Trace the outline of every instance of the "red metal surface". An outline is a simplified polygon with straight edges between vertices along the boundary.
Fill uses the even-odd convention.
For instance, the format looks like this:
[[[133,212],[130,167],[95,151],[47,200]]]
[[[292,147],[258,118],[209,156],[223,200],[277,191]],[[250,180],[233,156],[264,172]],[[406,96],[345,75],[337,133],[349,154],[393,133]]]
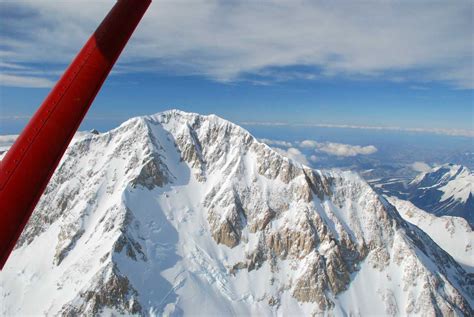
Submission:
[[[66,149],[107,76],[151,2],[151,0],[119,0],[72,62],[6,155],[0,163],[0,269],[3,267],[57,166]]]

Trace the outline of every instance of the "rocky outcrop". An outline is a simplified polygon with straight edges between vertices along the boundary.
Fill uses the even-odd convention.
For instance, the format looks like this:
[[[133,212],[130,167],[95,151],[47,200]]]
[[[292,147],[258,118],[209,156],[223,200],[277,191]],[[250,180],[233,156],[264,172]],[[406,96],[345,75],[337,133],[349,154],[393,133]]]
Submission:
[[[162,163],[157,155],[152,155],[152,157],[148,158],[142,163],[142,167],[140,173],[131,181],[131,185],[135,187],[139,185],[143,186],[150,190],[156,187],[161,187],[165,185],[169,182],[166,171],[167,170],[166,165],[162,164]]]
[[[94,285],[89,289],[82,292],[79,295],[73,302],[64,306],[61,311],[61,315],[68,316],[94,316],[102,314],[105,309],[113,309],[116,313],[129,315],[132,314],[140,314],[143,312],[140,304],[137,299],[138,293],[131,285],[127,277],[121,275],[115,266],[110,266],[94,277]]]

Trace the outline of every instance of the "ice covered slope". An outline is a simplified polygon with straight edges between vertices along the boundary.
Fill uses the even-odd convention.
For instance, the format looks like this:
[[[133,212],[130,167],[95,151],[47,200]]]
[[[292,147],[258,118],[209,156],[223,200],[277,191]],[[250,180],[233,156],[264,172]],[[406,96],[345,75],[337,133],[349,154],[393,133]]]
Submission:
[[[427,315],[442,314],[473,315],[473,282],[464,270],[417,227],[404,221],[393,206],[379,196],[357,175],[349,172],[312,170],[289,160],[258,141],[243,129],[218,117],[170,111],[150,116],[131,119],[112,131],[98,135],[88,134],[77,137],[69,148],[10,259],[0,275],[0,315],[46,314],[87,315],[101,313],[159,315],[163,314],[190,315],[297,315],[327,312],[338,314],[414,314]]]
[[[390,203],[394,205],[404,219],[417,226],[424,231],[440,246],[453,257],[456,261],[462,265],[467,272],[474,274],[474,233],[465,219],[458,217],[446,216],[438,217],[419,209],[410,202],[394,197],[387,197]]]
[[[454,216],[463,217],[469,222],[471,226],[474,226],[474,173],[464,166],[451,164],[446,164],[434,168],[426,173],[422,173],[411,182],[408,187],[408,199],[418,207],[439,216],[447,215]]]

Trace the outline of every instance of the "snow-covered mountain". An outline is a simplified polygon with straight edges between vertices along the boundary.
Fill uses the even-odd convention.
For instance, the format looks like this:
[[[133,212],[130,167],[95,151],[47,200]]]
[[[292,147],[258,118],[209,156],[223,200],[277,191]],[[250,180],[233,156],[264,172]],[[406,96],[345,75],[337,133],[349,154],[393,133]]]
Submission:
[[[17,137],[17,135],[0,135],[0,159],[2,159],[7,150],[8,150],[16,139]]]
[[[452,164],[446,164],[434,168],[417,176],[408,186],[408,200],[418,207],[439,216],[447,215],[454,216],[463,217],[469,222],[471,226],[474,226],[474,173],[464,166]]]
[[[393,206],[374,192],[366,182],[352,172],[314,170],[287,159],[257,140],[242,128],[215,116],[202,116],[174,110],[150,116],[131,119],[115,129],[103,134],[84,134],[75,138],[47,188],[16,248],[0,275],[0,315],[48,314],[80,315],[84,314],[273,315],[332,313],[340,315],[396,314],[445,315],[474,315],[474,281],[458,263],[417,227],[403,220]]]
[[[474,274],[474,232],[465,219],[459,217],[447,216],[436,216],[426,212],[418,208],[408,201],[393,196],[387,198],[391,204],[395,206],[400,214],[404,219],[417,226],[428,234],[432,239],[455,259],[468,272]]]

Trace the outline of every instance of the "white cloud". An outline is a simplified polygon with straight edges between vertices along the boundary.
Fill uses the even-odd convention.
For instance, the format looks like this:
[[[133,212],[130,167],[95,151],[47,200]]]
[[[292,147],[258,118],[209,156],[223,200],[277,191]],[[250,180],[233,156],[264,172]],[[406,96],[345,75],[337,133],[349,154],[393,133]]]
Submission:
[[[304,140],[299,143],[299,146],[303,148],[314,148],[318,147],[319,143],[313,140]]]
[[[354,145],[335,143],[326,143],[319,145],[318,150],[326,153],[332,155],[349,157],[350,156],[365,155],[369,155],[377,152],[377,148],[372,145],[364,146]]]
[[[411,167],[414,171],[421,172],[427,172],[431,170],[431,167],[427,164],[424,162],[414,162],[411,166]]]
[[[343,76],[349,78],[382,78],[387,80],[434,81],[448,82],[459,88],[474,88],[472,52],[473,6],[470,0],[450,2],[400,1],[329,2],[280,0],[270,1],[213,1],[205,0],[183,1],[154,1],[120,61],[122,68],[131,71],[167,71],[171,69],[173,73],[200,74],[223,82],[240,80],[250,73],[258,78],[256,82],[264,83],[301,78],[309,80],[324,77]],[[13,2],[0,2],[0,16],[2,20],[0,57],[4,63],[24,63],[33,62],[68,63],[111,7],[112,1],[78,1],[21,0]],[[285,70],[285,66],[302,65],[306,71]],[[22,12],[23,17],[10,16],[12,12]]]
[[[267,139],[263,138],[258,140],[272,147],[272,149],[284,156],[285,156],[295,161],[305,165],[310,165],[305,155],[298,149],[293,147],[293,143],[291,142],[279,140]]]
[[[272,149],[284,156],[285,156],[295,161],[305,165],[310,165],[305,155],[298,149],[293,147],[293,142],[284,141],[280,140],[268,139],[263,138],[258,140],[272,147]]]
[[[308,160],[305,154],[298,149],[293,147],[294,144],[303,149],[311,149],[317,152],[323,152],[330,155],[351,157],[349,156],[365,155],[369,155],[377,152],[377,148],[372,145],[364,146],[327,142],[318,142],[314,140],[304,140],[300,142],[291,143],[286,141],[266,139],[260,139],[260,141],[274,147],[276,151],[284,155],[302,163],[308,165]],[[310,153],[309,156],[309,160],[315,162],[319,159],[317,156]]]
[[[63,72],[59,70],[53,70],[54,67],[50,67],[49,71],[35,69],[29,66],[22,65],[17,63],[0,62],[0,86],[13,87],[40,88],[49,88],[55,85],[56,78]]]
[[[312,149],[332,155],[341,156],[369,155],[377,152],[377,148],[372,145],[364,146],[345,144],[330,142],[319,142],[312,140],[305,140],[298,143],[299,147]],[[312,160],[317,160],[317,156],[309,158]]]
[[[293,146],[291,142],[279,140],[275,140],[262,138],[263,139],[259,139],[259,141],[264,143],[270,146],[287,147],[291,147]]]
[[[282,155],[287,157],[295,161],[305,165],[309,165],[309,163],[306,157],[301,151],[296,148],[291,147],[287,149],[275,148],[273,148],[274,150]]]
[[[48,88],[53,86],[54,82],[47,78],[36,77],[23,75],[17,75],[2,73],[0,73],[0,86],[16,87],[37,88]]]

